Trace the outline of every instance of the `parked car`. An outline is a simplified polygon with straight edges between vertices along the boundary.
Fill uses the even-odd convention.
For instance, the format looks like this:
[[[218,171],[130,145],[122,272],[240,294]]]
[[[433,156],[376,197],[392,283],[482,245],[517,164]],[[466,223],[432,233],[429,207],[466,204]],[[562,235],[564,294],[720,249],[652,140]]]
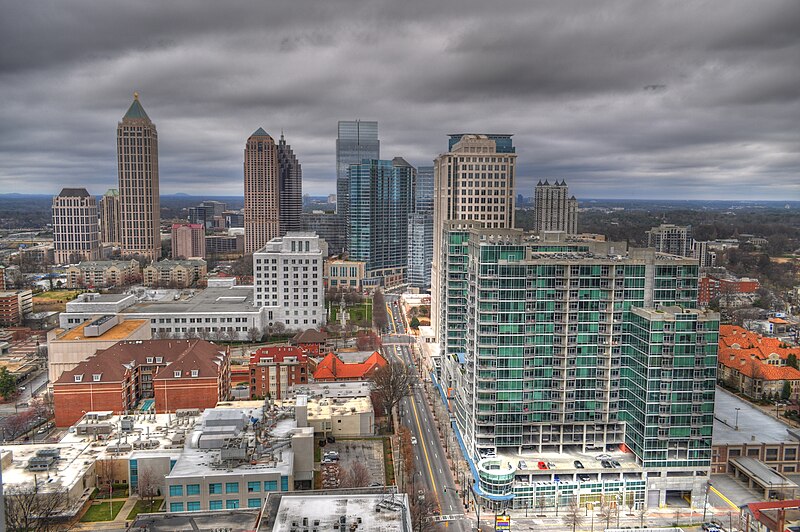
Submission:
[[[591,477],[589,475],[585,474],[579,474],[578,477],[579,480],[583,482],[587,482],[589,481]]]
[[[413,436],[411,438],[411,442],[414,446],[415,445],[419,442],[417,442],[417,438]]]
[[[580,469],[584,469],[584,466],[580,460],[575,460],[573,463],[575,468]]]
[[[595,459],[599,461],[612,459],[611,458],[611,455],[607,454],[600,454],[595,457]]]
[[[518,464],[518,469],[523,470],[527,469],[527,465],[525,461],[524,460],[520,460]]]
[[[546,462],[546,464],[549,469],[552,469],[556,467],[556,464],[550,461]]]
[[[603,468],[607,468],[609,469],[614,467],[609,460],[603,460],[602,459],[601,464]]]
[[[614,459],[609,460],[609,461],[614,468],[620,468],[621,466],[620,462]]]
[[[547,464],[543,461],[539,461],[537,465],[538,469],[543,470],[547,470],[548,468]]]
[[[330,443],[334,443],[336,442],[335,437],[331,436],[327,436],[326,439],[327,442]]]

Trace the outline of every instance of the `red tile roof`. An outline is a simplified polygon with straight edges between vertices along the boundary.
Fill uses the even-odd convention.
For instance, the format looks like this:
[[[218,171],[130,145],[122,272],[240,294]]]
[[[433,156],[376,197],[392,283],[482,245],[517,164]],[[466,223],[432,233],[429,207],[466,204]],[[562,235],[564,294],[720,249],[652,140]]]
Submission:
[[[260,348],[253,353],[250,358],[250,364],[256,364],[263,359],[272,359],[274,362],[279,363],[284,362],[286,357],[296,357],[298,362],[305,363],[307,359],[307,356],[302,349],[296,346],[273,346],[269,347],[264,347]]]
[[[761,359],[766,359],[773,353],[779,356],[781,360],[786,360],[789,354],[793,354],[800,360],[800,347],[790,347],[777,338],[765,337],[760,334],[732,325],[720,325],[720,332],[719,347],[721,352],[726,348],[745,350],[749,350]]]
[[[794,368],[789,366],[776,366],[765,363],[750,350],[743,350],[727,348],[721,348],[718,355],[718,359],[719,363],[740,373],[748,377],[760,380],[774,381],[787,380],[800,380],[800,370]]]
[[[380,367],[386,366],[387,360],[376,351],[363,362],[359,363],[344,363],[338,356],[332,352],[328,353],[317,365],[316,369],[313,375],[315,380],[360,379],[365,379],[374,371]]]

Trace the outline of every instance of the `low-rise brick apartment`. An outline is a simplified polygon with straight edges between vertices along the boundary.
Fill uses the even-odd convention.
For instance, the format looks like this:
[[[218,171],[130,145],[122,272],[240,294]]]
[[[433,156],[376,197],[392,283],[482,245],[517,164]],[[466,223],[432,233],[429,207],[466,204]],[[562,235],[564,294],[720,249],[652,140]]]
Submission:
[[[118,343],[80,363],[73,369],[63,373],[53,386],[56,426],[63,427],[75,423],[87,411],[110,411],[116,414],[130,412],[142,407],[143,400],[151,399],[149,410],[161,413],[190,408],[212,408],[220,401],[227,400],[230,395],[230,350],[203,340],[192,339],[188,340],[142,340]]]
[[[251,355],[249,366],[250,372],[250,397],[254,399],[268,396],[273,399],[286,399],[288,390],[296,384],[305,384],[309,383],[308,356],[301,348],[294,346],[277,346],[260,348]]]

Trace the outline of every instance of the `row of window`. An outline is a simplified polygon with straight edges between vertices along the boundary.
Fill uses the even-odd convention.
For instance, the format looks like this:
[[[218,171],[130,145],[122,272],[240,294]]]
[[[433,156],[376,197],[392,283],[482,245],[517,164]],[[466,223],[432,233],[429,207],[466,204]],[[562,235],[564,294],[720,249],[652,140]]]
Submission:
[[[184,511],[184,503],[180,502],[174,502],[170,503],[170,512],[197,511],[201,511],[200,502],[198,501],[190,501],[186,503]],[[240,503],[239,499],[228,499],[224,501],[224,509],[236,509],[240,508]],[[247,501],[247,508],[260,508],[262,504],[262,498],[249,498]],[[223,500],[218,500],[216,501],[209,501],[209,510],[223,510]]]
[[[169,495],[172,497],[180,497],[184,496],[184,490],[187,496],[199,496],[201,491],[200,484],[178,484],[169,486]],[[207,492],[211,495],[218,495],[223,494],[223,483],[209,483]],[[249,481],[247,484],[247,493],[258,493],[262,491],[262,481]],[[228,482],[224,484],[224,494],[230,494],[239,493],[239,482]],[[278,490],[278,480],[263,481],[263,492],[270,492]],[[282,476],[280,483],[281,491],[288,491],[288,476]]]

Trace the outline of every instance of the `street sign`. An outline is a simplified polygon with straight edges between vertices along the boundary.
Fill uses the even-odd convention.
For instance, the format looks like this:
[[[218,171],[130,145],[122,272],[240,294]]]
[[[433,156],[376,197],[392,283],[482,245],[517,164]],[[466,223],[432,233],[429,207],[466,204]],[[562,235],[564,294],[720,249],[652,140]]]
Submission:
[[[506,515],[497,515],[495,523],[495,528],[496,532],[510,532],[510,516]]]

